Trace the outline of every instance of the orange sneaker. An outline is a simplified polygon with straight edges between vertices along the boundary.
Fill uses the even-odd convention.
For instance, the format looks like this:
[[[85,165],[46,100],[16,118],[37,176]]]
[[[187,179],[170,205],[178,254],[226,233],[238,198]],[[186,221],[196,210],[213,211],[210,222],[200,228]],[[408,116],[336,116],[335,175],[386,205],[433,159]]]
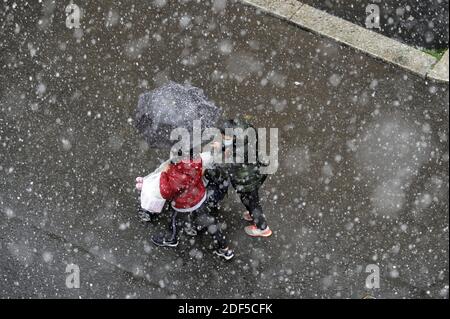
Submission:
[[[269,227],[263,230],[259,229],[256,225],[251,225],[244,228],[244,229],[247,235],[251,236],[252,237],[268,237],[272,235],[272,232]]]
[[[246,211],[242,214],[244,215],[242,216],[244,220],[249,222],[253,222],[253,219],[249,212],[250,211]]]

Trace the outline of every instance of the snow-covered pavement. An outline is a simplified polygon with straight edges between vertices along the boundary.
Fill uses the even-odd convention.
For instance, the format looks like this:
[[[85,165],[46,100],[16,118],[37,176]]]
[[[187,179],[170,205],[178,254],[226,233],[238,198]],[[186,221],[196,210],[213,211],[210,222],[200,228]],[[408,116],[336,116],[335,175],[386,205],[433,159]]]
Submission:
[[[368,294],[382,298],[448,297],[449,219],[448,86],[430,82],[284,22],[232,1],[151,1],[109,1],[104,3],[76,0],[84,12],[78,31],[66,27],[64,6],[35,2],[0,11],[0,150],[0,297],[190,297],[362,298]],[[258,127],[279,127],[280,141],[280,170],[267,180],[262,190],[262,203],[274,235],[268,239],[251,239],[243,233],[242,207],[233,192],[228,196],[221,216],[237,256],[230,263],[217,259],[207,247],[211,242],[209,236],[184,237],[177,249],[160,249],[150,244],[150,236],[167,225],[163,215],[156,224],[142,224],[136,217],[135,177],[151,171],[169,154],[148,148],[135,131],[131,120],[139,94],[169,79],[202,87],[207,95],[224,109],[227,117],[243,116]],[[80,271],[80,289],[66,288],[66,264],[78,264]],[[367,267],[380,267],[380,289],[366,289]]]

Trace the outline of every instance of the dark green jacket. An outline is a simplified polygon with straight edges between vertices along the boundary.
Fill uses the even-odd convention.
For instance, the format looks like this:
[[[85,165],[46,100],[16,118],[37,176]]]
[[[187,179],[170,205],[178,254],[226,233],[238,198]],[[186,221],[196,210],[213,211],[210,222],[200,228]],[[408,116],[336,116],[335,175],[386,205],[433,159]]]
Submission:
[[[237,192],[250,192],[261,187],[267,175],[264,175],[259,172],[259,164],[228,164],[224,168],[233,186]]]
[[[260,163],[258,159],[256,163],[247,163],[247,156],[245,156],[245,160],[246,164],[242,163],[237,164],[224,164],[217,167],[215,172],[216,176],[220,176],[221,179],[229,179],[231,183],[237,192],[250,192],[256,189],[260,188],[267,176],[260,173],[259,169],[263,164]],[[253,126],[245,121],[239,120],[235,120],[236,125],[235,123],[234,127],[239,127],[245,130],[246,129]]]

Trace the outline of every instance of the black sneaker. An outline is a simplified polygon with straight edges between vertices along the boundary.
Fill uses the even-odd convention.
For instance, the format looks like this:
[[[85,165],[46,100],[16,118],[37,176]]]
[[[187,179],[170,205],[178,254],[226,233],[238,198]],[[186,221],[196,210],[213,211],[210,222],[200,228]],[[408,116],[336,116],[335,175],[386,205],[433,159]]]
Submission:
[[[179,243],[178,240],[179,239],[174,239],[168,240],[162,235],[154,235],[156,236],[152,236],[151,241],[156,245],[162,247],[177,247]]]
[[[193,237],[197,235],[198,233],[195,226],[190,222],[186,222],[184,225],[183,230],[188,236],[192,236]]]
[[[185,227],[184,230],[185,233],[189,236],[194,237],[198,235],[197,230],[193,227]]]
[[[214,251],[214,254],[218,255],[220,257],[224,258],[225,260],[229,260],[233,258],[234,257],[234,253],[233,250],[229,249],[218,249]]]
[[[143,222],[152,222],[154,219],[154,214],[151,213],[142,209],[139,209],[137,213],[139,219]]]

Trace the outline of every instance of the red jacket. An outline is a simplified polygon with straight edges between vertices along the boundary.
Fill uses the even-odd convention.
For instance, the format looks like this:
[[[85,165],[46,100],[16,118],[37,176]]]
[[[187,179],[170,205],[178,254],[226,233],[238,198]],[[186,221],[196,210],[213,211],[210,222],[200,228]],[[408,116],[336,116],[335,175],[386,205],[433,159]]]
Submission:
[[[199,203],[204,198],[206,191],[202,178],[202,163],[201,158],[197,160],[185,161],[181,161],[175,164],[173,163],[169,163],[169,168],[166,172],[162,172],[160,178],[160,191],[163,198],[167,200],[172,200],[173,207],[180,209],[185,209],[193,207]]]

